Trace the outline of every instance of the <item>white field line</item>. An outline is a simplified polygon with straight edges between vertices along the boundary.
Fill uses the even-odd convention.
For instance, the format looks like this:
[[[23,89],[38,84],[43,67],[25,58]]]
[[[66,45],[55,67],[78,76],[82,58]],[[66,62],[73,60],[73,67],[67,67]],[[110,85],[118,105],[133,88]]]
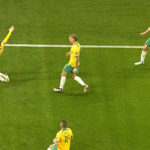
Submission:
[[[44,47],[57,48],[67,48],[72,46],[70,45],[51,45],[37,44],[6,44],[6,46],[11,47],[37,47],[35,48],[39,47],[43,47],[44,49]],[[142,46],[123,46],[119,45],[121,46],[115,45],[114,46],[108,45],[82,45],[82,48],[129,48],[138,49],[144,47]]]

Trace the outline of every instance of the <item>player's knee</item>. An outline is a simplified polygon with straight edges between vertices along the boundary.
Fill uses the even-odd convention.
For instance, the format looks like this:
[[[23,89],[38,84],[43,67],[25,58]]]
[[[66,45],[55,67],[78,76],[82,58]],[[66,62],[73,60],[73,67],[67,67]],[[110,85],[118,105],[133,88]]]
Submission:
[[[149,48],[149,47],[145,45],[143,48],[143,51],[147,51]]]
[[[143,51],[147,51],[149,49],[147,48],[143,48]]]
[[[62,76],[67,76],[67,73],[66,72],[62,72],[61,75]]]

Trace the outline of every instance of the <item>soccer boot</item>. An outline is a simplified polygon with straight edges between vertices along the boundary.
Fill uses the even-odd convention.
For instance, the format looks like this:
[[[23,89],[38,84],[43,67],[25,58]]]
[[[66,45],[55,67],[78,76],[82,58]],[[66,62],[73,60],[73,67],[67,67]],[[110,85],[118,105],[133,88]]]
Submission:
[[[134,65],[140,65],[144,64],[144,61],[142,61],[134,63]]]
[[[88,90],[88,86],[87,83],[84,87],[84,92],[85,94]]]
[[[54,88],[53,91],[59,93],[63,92],[64,91],[60,88]]]

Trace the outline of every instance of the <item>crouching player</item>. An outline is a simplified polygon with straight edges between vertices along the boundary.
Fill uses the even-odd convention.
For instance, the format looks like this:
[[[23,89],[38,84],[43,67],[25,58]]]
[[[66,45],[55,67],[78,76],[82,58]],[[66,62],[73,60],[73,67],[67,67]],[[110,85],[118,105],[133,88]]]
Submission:
[[[4,49],[5,45],[10,37],[11,35],[14,30],[14,26],[11,26],[9,29],[9,33],[8,34],[5,38],[0,44],[0,56],[4,51]],[[0,81],[3,82],[9,82],[9,79],[8,75],[6,75],[2,73],[0,73]]]
[[[141,60],[138,62],[134,63],[134,65],[139,65],[144,64],[144,62],[147,52],[150,47],[150,37],[146,42],[142,50],[141,56]],[[146,35],[149,31],[150,33],[150,26],[146,31],[140,34],[142,36]]]
[[[79,63],[80,65],[79,61],[80,49],[80,45],[77,41],[77,39],[76,35],[72,34],[74,35],[70,35],[69,38],[69,40],[72,45],[71,50],[70,52],[66,53],[66,56],[70,56],[70,60],[68,64],[66,64],[62,72],[61,77],[60,84],[59,88],[54,88],[53,90],[56,92],[62,92],[66,81],[66,76],[71,74],[73,79],[79,83],[81,86],[82,84],[83,90],[84,88],[84,93],[86,93],[88,89],[88,85],[84,83],[84,82],[80,77],[76,75],[78,73],[79,69]]]
[[[73,134],[71,129],[67,127],[67,122],[64,120],[62,120],[60,124],[60,126],[61,130],[57,133],[56,138],[53,140],[54,144],[50,145],[50,147],[46,150],[70,150],[71,141],[73,140]]]
[[[67,127],[67,122],[64,120],[62,120],[60,124],[60,126],[61,130],[58,132],[54,141],[54,143],[58,148],[58,150],[70,150],[71,141],[73,140],[73,134],[71,129]]]

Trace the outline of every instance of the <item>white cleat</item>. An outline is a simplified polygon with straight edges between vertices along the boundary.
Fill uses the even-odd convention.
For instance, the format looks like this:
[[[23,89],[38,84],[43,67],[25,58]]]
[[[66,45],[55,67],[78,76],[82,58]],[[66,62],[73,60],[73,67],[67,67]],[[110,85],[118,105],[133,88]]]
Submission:
[[[137,62],[133,64],[135,65],[140,65],[144,64],[144,61],[140,61],[142,62]]]
[[[53,91],[57,93],[62,93],[64,91],[60,88],[54,88]]]
[[[87,93],[88,89],[88,85],[85,85],[84,88],[84,93]]]
[[[0,81],[3,82],[9,82],[10,80],[7,74],[0,73]]]

